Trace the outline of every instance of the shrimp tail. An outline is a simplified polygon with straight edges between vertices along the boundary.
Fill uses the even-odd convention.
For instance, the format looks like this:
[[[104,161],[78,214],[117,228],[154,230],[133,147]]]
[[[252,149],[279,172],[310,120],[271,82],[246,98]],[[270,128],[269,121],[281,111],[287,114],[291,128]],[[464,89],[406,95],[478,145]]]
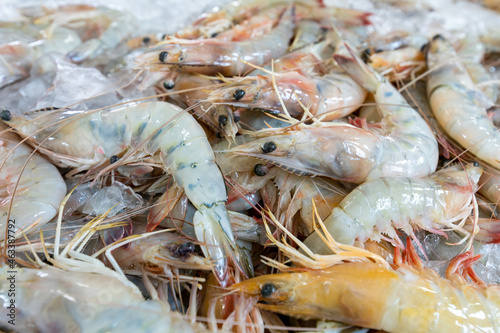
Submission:
[[[338,65],[344,69],[355,81],[368,91],[372,93],[376,91],[380,84],[384,79],[381,75],[377,73],[367,65],[363,61],[353,50],[351,47],[350,48],[345,42],[344,45],[340,47],[340,50],[335,54],[333,56]]]
[[[252,277],[251,260],[244,251],[241,251],[235,241],[227,212],[225,209],[224,203],[216,204],[209,208],[203,207],[195,213],[193,221],[195,231],[197,239],[204,244],[201,247],[204,254],[214,262],[214,273],[222,287],[226,287],[230,278],[228,263],[229,257],[238,269],[247,277]]]

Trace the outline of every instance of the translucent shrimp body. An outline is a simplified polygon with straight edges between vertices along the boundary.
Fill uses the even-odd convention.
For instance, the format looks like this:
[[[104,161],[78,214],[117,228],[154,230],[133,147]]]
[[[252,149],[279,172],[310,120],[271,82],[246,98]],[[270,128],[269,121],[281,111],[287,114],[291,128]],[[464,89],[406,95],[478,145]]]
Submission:
[[[369,239],[377,241],[381,239],[388,239],[398,246],[399,239],[395,229],[399,229],[412,236],[414,227],[438,233],[443,229],[458,229],[454,222],[464,219],[470,215],[472,208],[471,201],[481,174],[481,168],[469,164],[465,170],[460,170],[458,166],[453,166],[443,169],[424,179],[408,178],[381,178],[362,184],[346,196],[339,206],[333,209],[332,213],[324,222],[327,229],[337,241],[351,246],[355,240],[363,242]],[[322,253],[328,250],[316,232],[306,239],[305,243],[313,252]]]
[[[492,104],[481,91],[477,90],[468,72],[458,58],[451,44],[438,34],[430,43],[427,54],[427,64],[430,71],[427,86],[428,95],[433,113],[438,122],[448,135],[475,156],[485,162],[500,169],[500,134],[488,117],[486,111]]]
[[[238,42],[227,42],[214,39],[189,41],[175,40],[163,42],[156,47],[137,57],[138,67],[152,71],[167,71],[171,69],[176,69],[183,72],[197,73],[211,75],[221,74],[225,76],[241,75],[254,68],[242,61],[261,66],[286,53],[289,42],[293,35],[295,11],[293,6],[285,10],[279,23],[270,33],[255,39]]]
[[[58,159],[65,158],[66,163],[75,165],[84,164],[79,169],[84,170],[92,166],[108,161],[111,156],[120,156],[130,150],[135,158],[140,158],[160,152],[166,172],[171,173],[177,184],[183,188],[188,198],[198,210],[194,219],[195,230],[199,240],[206,245],[202,247],[205,255],[216,262],[214,271],[222,282],[227,278],[227,251],[231,251],[230,245],[234,239],[225,204],[227,197],[224,180],[215,160],[214,154],[204,131],[191,115],[175,105],[164,102],[146,102],[116,109],[106,109],[95,112],[70,111],[37,117],[38,112],[31,113],[28,119],[23,116],[12,116],[8,123],[18,131],[38,143],[44,141],[42,147],[48,154],[56,154]]]
[[[144,300],[139,290],[123,283],[114,277],[91,273],[65,271],[50,267],[39,269],[18,268],[15,276],[16,290],[16,318],[15,323],[16,330],[24,332],[167,332],[207,332],[206,328],[202,324],[191,323],[177,312],[169,312],[169,306],[160,301]],[[14,299],[8,296],[10,285],[8,278],[12,276],[6,265],[0,268],[0,296],[3,300]],[[6,305],[2,307],[0,323],[1,327],[9,327],[9,310]]]
[[[298,273],[284,273],[260,276],[238,284],[232,287],[248,296],[258,296],[266,304],[259,304],[260,308],[306,319],[312,318],[338,321],[354,325],[391,332],[498,332],[500,328],[500,287],[496,286],[484,287],[453,283],[440,277],[432,271],[418,271],[405,265],[396,270],[374,263],[364,262],[362,263],[344,263],[321,270],[314,270]]]
[[[38,228],[50,221],[57,213],[61,202],[66,194],[66,185],[57,168],[45,159],[36,153],[31,156],[33,150],[25,144],[21,144],[17,136],[11,133],[3,132],[0,136],[0,240],[6,239],[6,229],[9,236],[14,236],[14,233],[27,228],[36,222]],[[7,219],[15,222],[10,224],[7,230]],[[5,126],[0,124],[0,131],[5,130]],[[15,229],[10,228],[15,225]]]

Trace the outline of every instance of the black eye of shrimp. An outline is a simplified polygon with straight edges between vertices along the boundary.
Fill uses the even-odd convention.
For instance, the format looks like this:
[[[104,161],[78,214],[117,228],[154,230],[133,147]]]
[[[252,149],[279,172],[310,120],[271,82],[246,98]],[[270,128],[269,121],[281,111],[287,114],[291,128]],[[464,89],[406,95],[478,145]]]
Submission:
[[[480,167],[480,165],[477,161],[473,161],[473,163],[472,163],[474,167]]]
[[[256,164],[254,167],[254,173],[258,176],[265,176],[267,174],[268,170],[269,169],[265,166],[261,164]]]
[[[171,81],[166,80],[166,81],[163,82],[163,85],[165,89],[169,90],[174,88],[175,87],[175,83]]]
[[[442,40],[446,40],[445,39],[441,34],[437,34],[431,39],[434,41],[438,39]]]
[[[0,119],[4,120],[5,121],[10,121],[11,119],[11,114],[9,110],[8,110],[5,109],[0,112]]]
[[[159,61],[161,62],[165,62],[167,55],[168,57],[168,52],[164,51],[162,51],[159,55]]]
[[[265,283],[261,288],[261,293],[262,297],[270,297],[273,293],[277,291],[278,288],[273,284],[271,283]]]
[[[178,57],[179,62],[180,61],[183,61],[184,59],[184,57],[182,53],[180,53]]]
[[[118,156],[114,155],[110,157],[110,164],[113,164],[117,162],[120,158]]]
[[[225,126],[227,125],[228,117],[224,115],[220,115],[218,118],[219,126]]]
[[[246,92],[242,89],[236,89],[233,94],[233,96],[237,101],[244,97],[245,93]]]
[[[264,144],[262,148],[263,153],[269,153],[277,149],[277,147],[275,143],[271,141],[269,141]]]
[[[146,37],[143,38],[142,43],[145,45],[149,44],[151,42],[151,38],[146,36]]]
[[[186,255],[194,253],[195,249],[195,245],[194,244],[190,242],[188,242],[181,244],[174,252],[174,254],[177,256],[186,256]]]

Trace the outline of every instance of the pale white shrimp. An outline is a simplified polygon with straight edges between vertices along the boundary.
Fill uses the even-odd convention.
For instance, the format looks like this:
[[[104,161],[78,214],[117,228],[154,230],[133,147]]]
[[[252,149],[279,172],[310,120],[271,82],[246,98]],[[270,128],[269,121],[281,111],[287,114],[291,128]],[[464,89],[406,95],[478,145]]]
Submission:
[[[329,233],[340,243],[351,245],[357,240],[363,242],[369,239],[377,241],[381,239],[387,239],[396,246],[403,246],[396,233],[396,229],[401,229],[408,235],[413,236],[413,227],[417,226],[422,229],[437,233],[443,233],[443,229],[453,229],[468,234],[460,226],[452,223],[468,218],[472,210],[472,201],[482,169],[476,165],[468,164],[464,170],[460,170],[456,165],[441,170],[424,179],[410,178],[381,178],[364,183],[349,193],[339,205],[324,222]],[[321,241],[316,231],[303,242],[315,253],[322,253],[329,250]]]
[[[151,300],[145,300],[138,289],[131,286],[112,276],[85,272],[71,272],[52,267],[47,267],[39,269],[18,268],[14,271],[7,266],[1,266],[0,271],[0,297],[8,302],[10,298],[15,301],[15,311],[11,311],[8,306],[13,303],[5,303],[1,311],[0,326],[5,329],[11,327],[23,332],[46,332],[50,331],[65,332],[96,332],[101,331],[114,332],[208,332],[202,324],[189,322],[188,318],[177,312],[171,312],[168,305],[161,301]],[[9,294],[9,290],[15,290],[15,294]],[[15,326],[11,325],[13,317]]]
[[[4,125],[0,123],[0,239],[22,237],[22,232],[33,226],[40,227],[47,223],[57,214],[59,205],[66,194],[66,185],[57,168],[25,144],[20,144],[20,140],[15,134],[7,132]]]
[[[28,77],[34,58],[34,53],[27,43],[15,41],[7,44],[0,45],[0,88],[17,81]]]
[[[438,147],[436,139],[431,129],[417,111],[412,108],[393,85],[368,66],[348,48],[350,56],[334,55],[335,60],[364,88],[373,93],[382,117],[380,125],[361,129],[347,124],[335,123],[319,127],[287,128],[280,130],[263,131],[255,134],[264,137],[228,150],[237,154],[256,157],[270,162],[288,170],[301,174],[320,175],[336,179],[358,183],[382,177],[425,177],[436,170],[438,158]]]
[[[122,162],[128,158],[138,159],[160,152],[165,171],[172,174],[177,184],[183,188],[188,198],[197,209],[194,219],[195,232],[199,241],[203,243],[202,249],[206,257],[210,258],[215,262],[214,271],[223,285],[228,280],[228,257],[236,256],[237,249],[234,245],[234,237],[225,205],[227,198],[224,180],[215,160],[214,154],[204,131],[191,115],[175,105],[164,102],[147,102],[111,109],[105,109],[95,112],[68,111],[60,113],[45,113],[35,112],[19,116],[4,110],[1,118],[30,140],[38,144],[42,143],[40,149],[64,165],[75,166],[79,164],[79,170],[84,170],[96,165],[108,162],[110,158],[124,155]],[[241,258],[233,258],[237,264]],[[245,266],[239,268],[248,271]]]
[[[439,124],[450,137],[456,141],[471,154],[496,168],[500,168],[500,134],[487,115],[486,109],[492,106],[492,102],[480,91],[476,87],[469,74],[457,56],[451,44],[441,36],[437,35],[431,40],[427,54],[427,64],[430,71],[427,83],[427,91],[432,111]]]

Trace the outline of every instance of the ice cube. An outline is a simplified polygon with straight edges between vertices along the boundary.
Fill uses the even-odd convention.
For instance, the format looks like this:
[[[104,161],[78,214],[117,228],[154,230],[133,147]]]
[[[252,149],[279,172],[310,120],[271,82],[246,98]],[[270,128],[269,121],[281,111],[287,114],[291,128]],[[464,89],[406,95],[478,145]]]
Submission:
[[[136,209],[142,207],[142,197],[134,192],[130,187],[119,182],[115,182],[111,186],[102,188],[93,195],[83,208],[83,213],[96,216],[104,214],[107,210],[111,209],[107,216],[110,217],[115,215],[126,209]]]

